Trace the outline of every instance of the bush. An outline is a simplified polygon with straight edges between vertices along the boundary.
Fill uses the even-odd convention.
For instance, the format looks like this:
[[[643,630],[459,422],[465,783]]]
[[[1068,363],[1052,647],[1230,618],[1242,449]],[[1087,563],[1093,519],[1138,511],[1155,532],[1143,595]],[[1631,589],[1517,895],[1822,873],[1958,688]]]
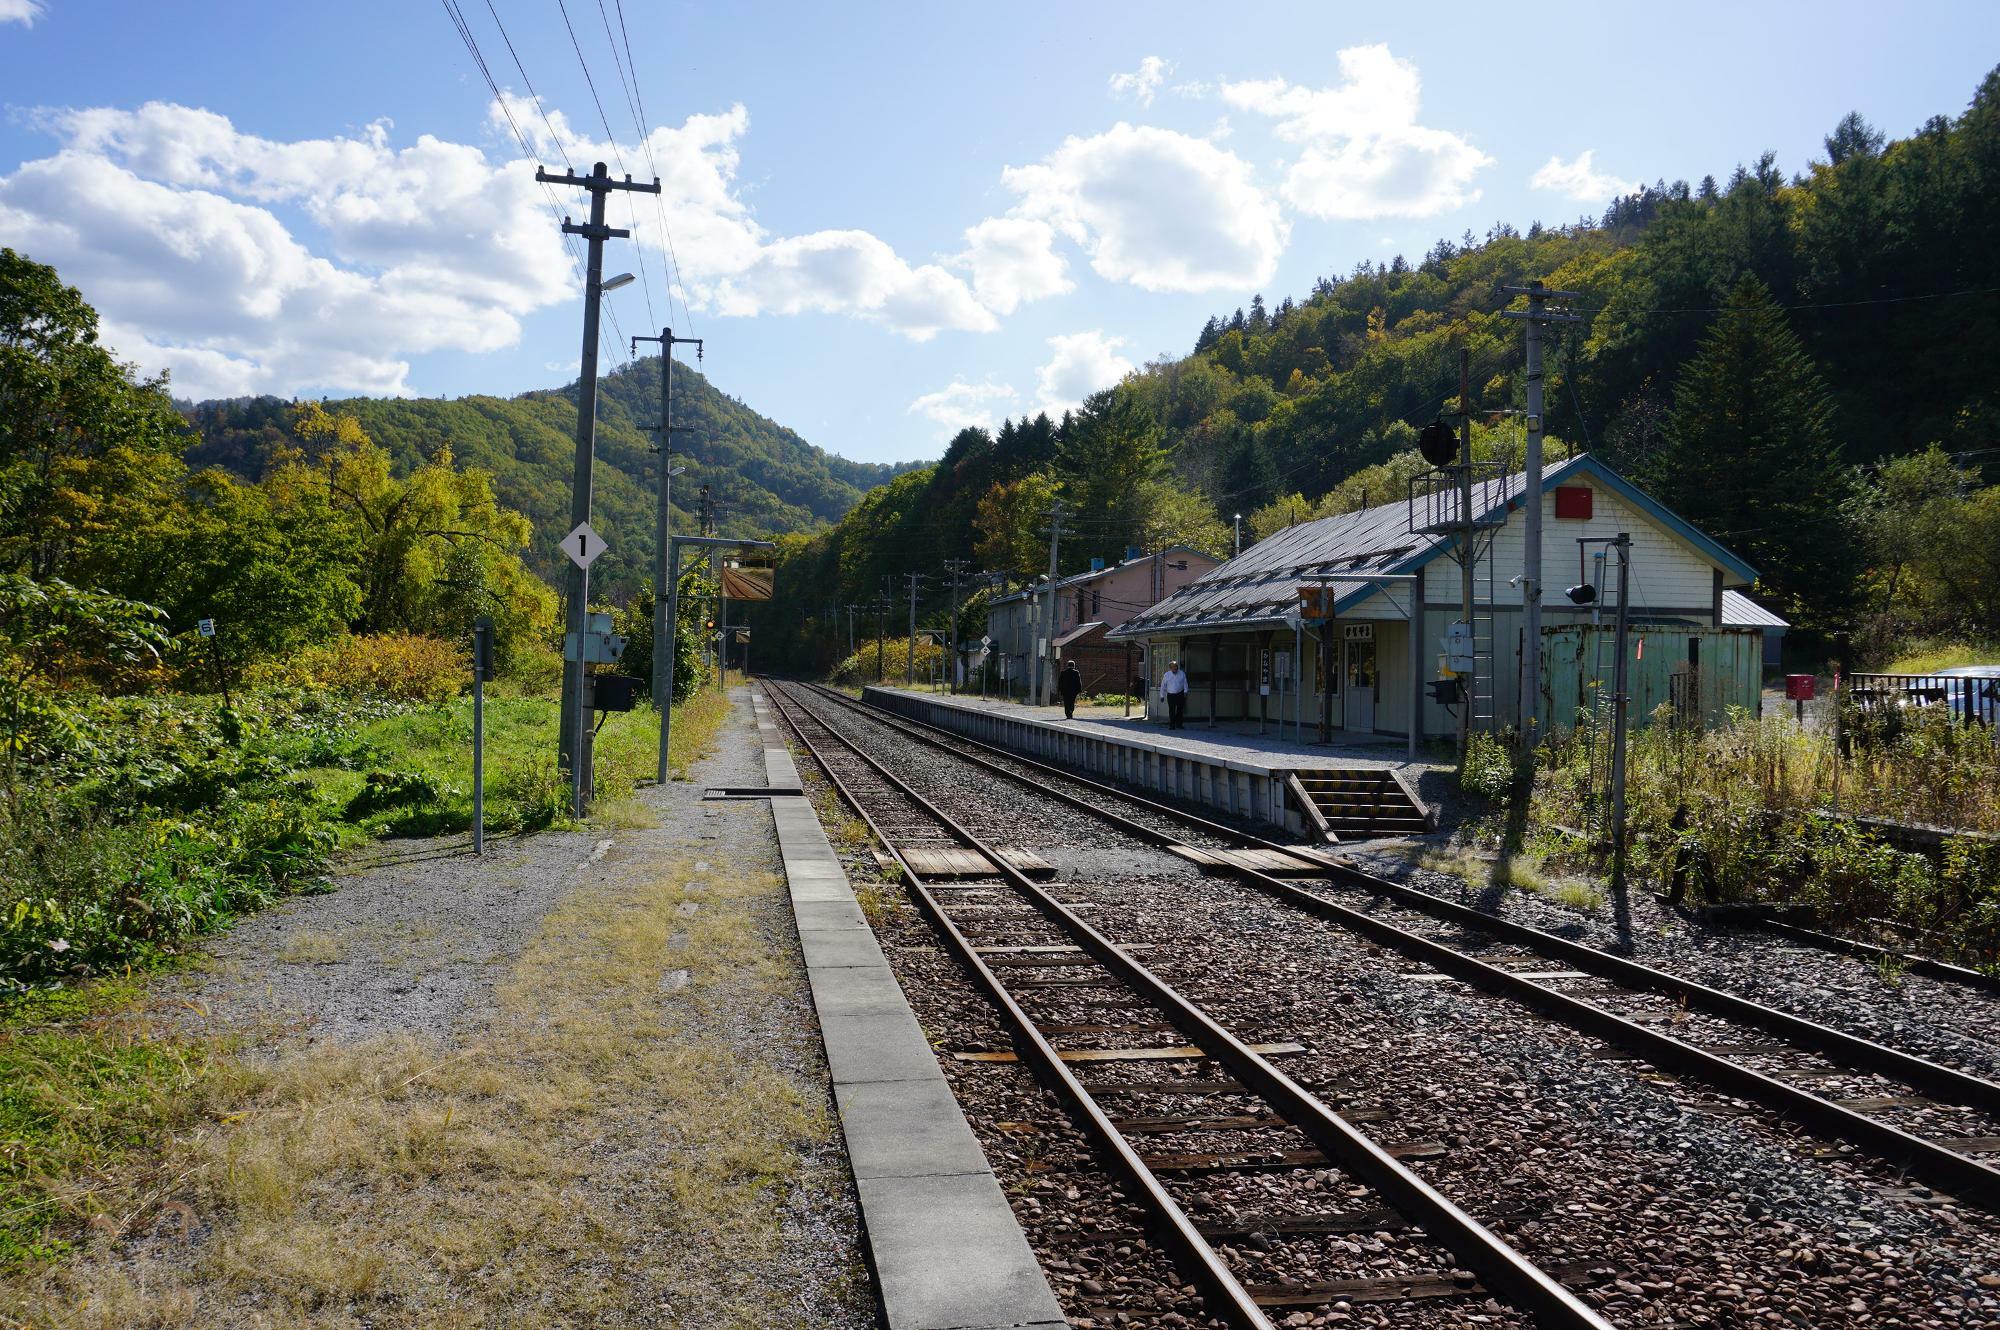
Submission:
[[[441,703],[455,697],[470,684],[469,650],[465,646],[442,639],[404,632],[353,636],[305,649],[283,660],[255,665],[247,677],[250,683],[335,692],[349,697],[372,696],[414,703]]]
[[[835,667],[829,677],[831,683],[848,686],[871,684],[877,681],[877,647],[870,640]],[[883,643],[880,671],[883,683],[900,686],[904,681],[909,657],[908,637],[889,637]],[[915,677],[919,683],[926,683],[944,660],[944,648],[921,639],[917,644]]]
[[[455,793],[434,776],[424,772],[377,772],[367,774],[362,789],[349,799],[344,808],[344,816],[350,820],[357,820],[386,809],[416,808],[440,804]]]
[[[1511,754],[1498,738],[1487,732],[1476,732],[1471,735],[1458,775],[1461,789],[1467,793],[1490,799],[1500,798],[1509,791],[1513,776]]]

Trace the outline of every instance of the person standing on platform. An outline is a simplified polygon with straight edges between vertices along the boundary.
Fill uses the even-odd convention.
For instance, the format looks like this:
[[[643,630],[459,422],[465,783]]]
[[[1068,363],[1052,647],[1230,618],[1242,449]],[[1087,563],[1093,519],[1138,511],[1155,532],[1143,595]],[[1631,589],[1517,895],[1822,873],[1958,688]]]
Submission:
[[[1173,660],[1162,677],[1160,685],[1160,695],[1167,705],[1170,730],[1179,730],[1184,728],[1185,715],[1189,685],[1188,676],[1182,669],[1178,660]]]
[[[1063,704],[1066,719],[1073,719],[1077,699],[1082,690],[1082,681],[1075,658],[1071,658],[1066,663],[1058,678],[1057,689]]]

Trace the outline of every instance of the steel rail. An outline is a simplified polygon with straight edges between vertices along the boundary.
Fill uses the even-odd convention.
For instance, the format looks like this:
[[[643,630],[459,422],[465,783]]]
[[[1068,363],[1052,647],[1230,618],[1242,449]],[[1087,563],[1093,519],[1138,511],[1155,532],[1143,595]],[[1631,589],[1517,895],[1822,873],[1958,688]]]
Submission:
[[[1338,878],[1455,925],[1480,929],[1627,987],[1652,990],[1723,1017],[1754,1026],[1808,1048],[1902,1080],[1940,1098],[2000,1115],[2000,1084],[1687,978],[1385,879],[1311,849],[1301,850],[1075,773],[886,710],[853,701],[829,690],[829,695],[880,720],[916,727],[1005,756],[1010,760],[1129,801],[1237,843],[1311,856]],[[1058,799],[1118,823],[1125,830],[1163,844],[1177,842],[1159,831],[1073,796],[1026,782]],[[1023,780],[1019,774],[972,754],[959,754],[985,768]],[[1988,978],[1966,970],[1975,980]]]
[[[2000,1212],[2000,1170],[1921,1137],[1458,951],[1449,946],[1242,865],[1229,864],[1228,870],[1268,893],[1482,989],[1521,1001],[1555,1019],[1639,1054],[1663,1069],[1697,1078],[1913,1170],[1935,1185]],[[1310,850],[1302,851],[941,729],[951,739],[1000,753],[1010,760],[1141,805],[1243,843],[1310,856],[1337,877],[1431,916],[1498,936],[1622,986],[1665,993],[1713,1013],[1784,1037],[1809,1050],[1837,1056],[1955,1103],[2000,1112],[2000,1085],[1653,968],[1382,879]],[[1172,836],[972,754],[958,756],[1112,823],[1154,844],[1179,844]],[[938,729],[822,690],[854,710],[909,734],[894,721]],[[950,752],[951,745],[912,734]]]
[[[1243,1084],[1268,1102],[1285,1121],[1305,1134],[1322,1153],[1375,1190],[1479,1277],[1488,1289],[1512,1302],[1545,1326],[1584,1326],[1607,1330],[1609,1324],[1565,1287],[1386,1152],[1380,1146],[1011,865],[998,851],[916,792],[878,760],[844,736],[821,715],[817,722],[899,791],[931,812],[941,823],[995,865],[1006,880],[1108,970],[1164,1013],[1183,1035],[1222,1064]]]
[[[1913,953],[1898,950],[1773,918],[1754,919],[1754,927],[1772,931],[1803,944],[1896,966],[1937,980],[1963,984],[1992,992],[2000,992],[2000,973],[1988,973]],[[1722,926],[1738,927],[1725,919]]]
[[[794,698],[787,698],[766,679],[766,691],[791,730],[839,794],[901,866],[926,916],[948,941],[957,958],[1007,1020],[1032,1069],[1081,1119],[1086,1131],[1143,1210],[1150,1213],[1158,1234],[1164,1237],[1180,1268],[1203,1290],[1209,1311],[1242,1330],[1275,1330],[1273,1323],[1080,1081],[952,919],[898,845],[811,738],[792,709],[812,714]],[[846,748],[879,772],[882,768],[849,743]],[[815,717],[829,735],[842,739],[823,719]]]

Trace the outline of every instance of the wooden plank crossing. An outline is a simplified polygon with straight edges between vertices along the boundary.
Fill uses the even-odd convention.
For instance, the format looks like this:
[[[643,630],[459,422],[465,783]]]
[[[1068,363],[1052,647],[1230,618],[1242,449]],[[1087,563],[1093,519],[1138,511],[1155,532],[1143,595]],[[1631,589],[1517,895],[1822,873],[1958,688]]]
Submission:
[[[1240,868],[1278,877],[1319,877],[1325,874],[1326,866],[1286,851],[1259,847],[1228,849],[1215,849],[1176,844],[1166,847],[1172,852],[1198,865],[1206,871],[1220,872]]]
[[[1200,1048],[1191,1045],[1145,1048],[1062,1050],[1057,1054],[1063,1062],[1099,1062],[1164,1061],[1205,1060],[1210,1056]],[[1264,1056],[1289,1056],[1307,1052],[1302,1045],[1287,1041],[1283,1042],[1248,1045],[1252,1051]],[[1018,1060],[1015,1052],[953,1052],[953,1059],[968,1062],[1014,1062]]]
[[[1000,875],[990,859],[976,850],[957,846],[909,846],[900,852],[918,875],[927,880],[960,877],[992,877]],[[1031,877],[1052,877],[1056,868],[1033,851],[1014,847],[997,847],[1000,856],[1019,871]],[[894,857],[878,849],[874,855],[886,872],[895,863]]]

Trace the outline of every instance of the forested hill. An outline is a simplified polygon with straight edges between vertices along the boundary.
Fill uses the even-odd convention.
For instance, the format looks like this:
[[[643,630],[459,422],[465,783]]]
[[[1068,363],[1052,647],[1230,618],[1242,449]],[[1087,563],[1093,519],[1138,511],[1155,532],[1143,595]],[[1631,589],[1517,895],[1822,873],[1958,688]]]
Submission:
[[[912,571],[935,577],[952,558],[1018,580],[1046,566],[1048,503],[1067,502],[1063,571],[1164,538],[1217,547],[1240,511],[1250,540],[1297,520],[1399,493],[1418,467],[1415,429],[1456,407],[1460,351],[1469,351],[1476,445],[1485,455],[1519,458],[1525,390],[1523,326],[1500,315],[1519,301],[1504,288],[1538,279],[1576,296],[1579,319],[1548,347],[1545,414],[1553,449],[1591,448],[1760,568],[1759,594],[1835,651],[1912,633],[2000,637],[2000,492],[1979,483],[2000,473],[2000,125],[2000,70],[1954,115],[1938,115],[1894,141],[1853,113],[1831,127],[1815,160],[1780,164],[1768,152],[1696,182],[1657,182],[1572,225],[1505,222],[1387,263],[1368,261],[1268,307],[1261,295],[1189,332],[1192,354],[1156,360],[1067,417],[961,431],[940,463],[874,493],[836,529],[790,551],[777,602],[763,609],[769,661],[819,666],[837,650],[836,607],[872,601]]]
[[[893,478],[898,467],[855,462],[833,455],[715,388],[694,368],[677,363],[673,378],[677,460],[687,471],[673,482],[676,530],[693,531],[702,483],[712,485],[719,511],[718,529],[728,535],[757,536],[816,531],[844,516],[867,490]],[[356,398],[325,403],[330,411],[351,413],[404,473],[448,445],[457,463],[491,471],[500,503],[529,515],[535,528],[530,564],[552,582],[561,570],[555,543],[568,528],[576,416],[574,383],[560,390],[534,391],[511,398]],[[652,436],[640,429],[659,420],[659,359],[650,356],[613,371],[600,382],[593,522],[610,547],[593,571],[593,594],[620,599],[650,574],[656,468]],[[202,436],[188,456],[192,465],[220,465],[249,479],[261,479],[273,449],[289,440],[293,413],[287,401],[266,397],[204,402],[183,408]]]

